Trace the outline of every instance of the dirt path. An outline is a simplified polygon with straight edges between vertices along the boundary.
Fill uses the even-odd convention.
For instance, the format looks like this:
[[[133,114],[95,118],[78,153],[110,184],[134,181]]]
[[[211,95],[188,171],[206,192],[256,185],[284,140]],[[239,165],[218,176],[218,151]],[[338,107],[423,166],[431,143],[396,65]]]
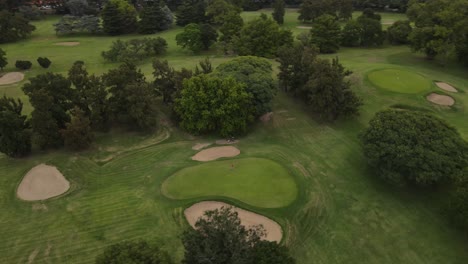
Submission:
[[[435,84],[440,88],[446,91],[457,93],[458,91],[458,90],[449,84],[442,82],[436,82]]]
[[[223,146],[221,147],[215,147],[203,150],[199,152],[191,158],[193,159],[191,160],[202,161],[210,161],[225,157],[232,157],[236,156],[240,154],[240,150],[232,146]]]
[[[61,46],[75,46],[80,45],[80,42],[60,42],[58,43],[54,43],[54,45]]]
[[[64,193],[70,188],[70,184],[65,178],[58,170],[56,167],[51,166],[43,164],[40,164],[29,171],[23,179],[20,184],[17,190],[17,195],[20,199],[28,201],[34,201],[43,200],[54,197],[60,195]]]
[[[264,240],[280,242],[282,238],[282,230],[280,225],[274,221],[264,216],[248,211],[238,208],[222,202],[210,201],[205,201],[203,202],[197,203],[188,208],[184,211],[184,215],[191,226],[193,227],[198,219],[203,216],[205,211],[219,209],[224,206],[225,207],[231,207],[237,212],[240,219],[242,225],[248,227],[256,225],[263,225],[266,231],[266,236]]]
[[[429,101],[435,104],[445,106],[450,106],[454,105],[455,101],[452,97],[446,95],[442,95],[434,93],[431,93],[425,98]]]
[[[7,85],[16,83],[22,81],[24,78],[24,74],[20,72],[10,72],[5,74],[1,77],[0,78],[0,85]]]

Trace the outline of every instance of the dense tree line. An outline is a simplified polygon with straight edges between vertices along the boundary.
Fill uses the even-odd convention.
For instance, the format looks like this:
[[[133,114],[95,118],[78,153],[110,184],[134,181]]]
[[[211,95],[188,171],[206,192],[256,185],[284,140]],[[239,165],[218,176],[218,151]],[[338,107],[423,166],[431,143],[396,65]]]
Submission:
[[[29,37],[31,33],[35,30],[35,26],[29,24],[29,20],[25,18],[22,14],[18,13],[13,13],[6,10],[0,10],[0,44],[3,43],[13,42]]]

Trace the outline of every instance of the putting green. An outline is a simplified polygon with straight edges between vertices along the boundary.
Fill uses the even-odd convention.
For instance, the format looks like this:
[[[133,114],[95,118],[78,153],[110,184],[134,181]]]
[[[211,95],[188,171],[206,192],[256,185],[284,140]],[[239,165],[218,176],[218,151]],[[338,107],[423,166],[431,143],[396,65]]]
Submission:
[[[384,69],[370,72],[368,76],[369,81],[378,87],[387,90],[394,92],[410,94],[414,94],[419,93],[426,90],[430,88],[431,82],[420,75],[412,72],[396,69]]]
[[[247,158],[245,159],[227,160],[207,163],[183,169],[171,176],[163,183],[162,188],[163,194],[172,199],[185,199],[212,196],[222,196],[236,199],[254,206],[268,208],[275,208],[287,206],[294,201],[297,195],[297,187],[294,180],[286,169],[282,166],[270,160],[258,158]]]

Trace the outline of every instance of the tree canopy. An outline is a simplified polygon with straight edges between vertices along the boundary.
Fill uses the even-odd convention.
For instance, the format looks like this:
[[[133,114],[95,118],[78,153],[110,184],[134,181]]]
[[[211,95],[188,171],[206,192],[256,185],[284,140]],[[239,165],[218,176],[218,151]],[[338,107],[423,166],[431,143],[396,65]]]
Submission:
[[[31,33],[35,30],[35,26],[29,24],[29,20],[23,17],[23,15],[19,13],[12,13],[5,10],[0,10],[0,44],[3,43],[13,42],[29,37]]]
[[[106,248],[103,253],[97,256],[95,263],[98,264],[131,264],[172,264],[174,263],[168,253],[155,244],[151,244],[145,241],[127,241],[114,244]]]
[[[430,185],[460,178],[464,168],[468,165],[468,145],[460,136],[457,131],[442,120],[436,117],[426,113],[411,111],[386,110],[376,114],[370,122],[368,127],[361,137],[364,151],[369,163],[377,172],[380,177],[397,184],[403,184]]]
[[[102,23],[104,32],[110,35],[117,35],[136,32],[137,28],[137,13],[134,7],[125,0],[109,0],[106,4],[101,12]]]
[[[23,104],[20,100],[16,100],[12,98],[8,98],[5,96],[0,99],[0,152],[1,152],[11,157],[21,157],[30,153],[31,149],[31,136],[30,125],[25,115],[22,115]]]
[[[173,22],[173,16],[170,10],[166,6],[159,3],[147,2],[143,9],[140,13],[140,20],[138,23],[138,29],[139,33],[146,34],[152,34],[161,31],[169,29]]]
[[[311,42],[316,45],[321,53],[332,53],[337,52],[340,46],[341,34],[341,27],[339,23],[335,17],[327,14],[321,16],[314,20],[313,25],[311,31]]]
[[[211,26],[207,24],[200,24],[202,25],[192,23],[184,26],[184,31],[176,35],[177,46],[179,45],[190,50],[195,53],[196,53],[202,50],[207,50],[216,42],[218,35],[215,29]]]
[[[3,69],[7,64],[8,66],[8,61],[6,57],[6,52],[2,49],[0,47],[0,70],[4,70]]]

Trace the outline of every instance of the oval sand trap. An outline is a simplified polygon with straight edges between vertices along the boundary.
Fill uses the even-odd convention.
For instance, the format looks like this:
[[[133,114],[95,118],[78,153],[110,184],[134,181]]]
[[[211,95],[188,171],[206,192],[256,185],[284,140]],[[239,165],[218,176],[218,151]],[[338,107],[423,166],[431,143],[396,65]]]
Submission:
[[[442,82],[435,82],[436,85],[440,88],[446,91],[453,92],[457,93],[458,91],[458,90],[449,84]]]
[[[80,45],[80,42],[60,42],[58,43],[54,43],[54,45],[61,46],[75,46]]]
[[[20,72],[10,72],[5,74],[1,77],[0,78],[0,85],[7,85],[16,83],[22,81],[24,78],[24,74]]]
[[[280,225],[274,221],[264,216],[248,211],[238,208],[222,202],[208,201],[197,203],[188,208],[184,211],[184,215],[191,226],[194,227],[197,220],[203,216],[205,211],[208,211],[218,209],[222,207],[232,207],[233,210],[237,212],[240,219],[241,220],[241,224],[248,228],[255,225],[262,225],[266,232],[266,236],[263,238],[264,240],[280,242],[282,238],[282,230]]]
[[[215,147],[203,150],[199,152],[191,158],[193,159],[191,160],[202,161],[210,161],[226,157],[232,157],[236,156],[240,154],[240,150],[235,147],[231,146],[224,146],[220,147]]]
[[[29,171],[23,179],[20,184],[17,190],[17,195],[20,199],[28,201],[35,201],[48,199],[62,194],[66,192],[70,188],[70,184],[65,178],[58,170],[56,167],[43,164],[40,164]]]
[[[193,146],[192,147],[193,150],[200,150],[213,144],[211,143],[198,143]]]
[[[429,101],[435,104],[445,106],[450,106],[454,105],[455,101],[452,97],[446,95],[442,95],[434,93],[431,93],[425,98]]]

